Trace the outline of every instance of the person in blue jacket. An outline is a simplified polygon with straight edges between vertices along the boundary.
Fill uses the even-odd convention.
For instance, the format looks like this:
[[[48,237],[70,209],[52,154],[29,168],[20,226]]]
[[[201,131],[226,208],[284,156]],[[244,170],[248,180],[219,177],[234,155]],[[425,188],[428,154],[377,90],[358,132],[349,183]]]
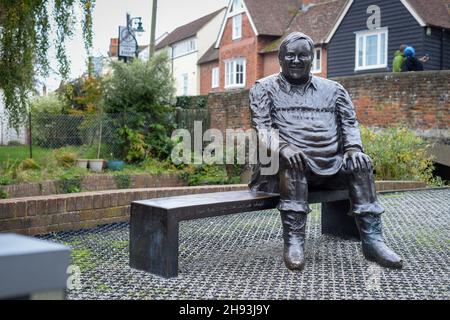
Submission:
[[[404,52],[405,58],[401,66],[401,71],[403,72],[416,71],[423,71],[424,69],[423,65],[421,61],[422,60],[417,59],[415,55],[415,50],[413,47],[409,46],[409,47],[405,48]]]

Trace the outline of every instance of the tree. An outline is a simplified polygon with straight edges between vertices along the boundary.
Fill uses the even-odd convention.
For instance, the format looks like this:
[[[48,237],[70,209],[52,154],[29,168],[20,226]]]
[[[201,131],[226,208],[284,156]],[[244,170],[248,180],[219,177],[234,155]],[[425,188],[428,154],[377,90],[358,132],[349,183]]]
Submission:
[[[61,100],[65,102],[65,107],[63,111],[64,113],[81,115],[86,114],[100,113],[102,94],[102,79],[97,77],[89,76],[82,76],[66,84],[62,84],[57,91],[60,96]]]
[[[75,9],[79,6],[84,14],[81,20],[85,48],[88,54],[92,46],[92,16],[95,0],[0,0],[0,87],[3,91],[4,104],[8,114],[10,125],[17,128],[26,114],[30,95],[33,90],[35,80],[38,76],[47,77],[49,73],[49,67],[48,50],[50,45],[49,36],[53,31],[57,32],[55,44],[60,76],[66,79],[70,70],[70,63],[65,48],[65,42],[73,36],[74,25],[77,21]]]
[[[155,157],[163,159],[169,155],[171,148],[170,137],[171,131],[174,127],[173,108],[175,91],[173,78],[171,74],[168,57],[164,54],[152,56],[148,63],[135,59],[132,63],[126,64],[120,61],[112,63],[113,71],[111,76],[105,80],[104,89],[104,111],[107,113],[120,115],[114,125],[118,130],[118,140],[110,143],[119,143],[123,152],[122,157],[132,162],[140,160],[144,157],[142,146],[148,147],[148,153]],[[134,154],[130,157],[129,152],[139,150],[139,155]]]

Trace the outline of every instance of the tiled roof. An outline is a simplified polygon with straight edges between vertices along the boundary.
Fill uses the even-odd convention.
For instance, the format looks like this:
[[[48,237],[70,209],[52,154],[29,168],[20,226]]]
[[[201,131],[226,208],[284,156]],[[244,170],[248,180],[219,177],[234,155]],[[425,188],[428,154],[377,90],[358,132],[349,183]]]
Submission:
[[[450,30],[450,0],[406,0],[413,8],[423,21],[428,25],[446,28]]]
[[[215,44],[213,44],[198,61],[198,64],[202,64],[218,60],[219,58],[219,49],[217,49],[215,48]]]
[[[256,29],[259,35],[264,35],[281,36],[284,32],[300,7],[301,1],[295,0],[244,0],[245,4],[254,23]]]
[[[348,0],[335,0],[310,7],[307,11],[299,11],[298,13],[286,31],[286,35],[295,31],[299,31],[304,33],[311,37],[315,44],[323,43],[337,21],[347,1]]]
[[[299,31],[304,33],[311,37],[315,44],[319,44],[323,43],[335,24],[348,0],[335,0],[311,6],[306,10],[299,11],[283,34],[283,36],[295,31]],[[280,43],[282,39],[280,38],[271,43],[261,51],[265,53],[277,51]]]
[[[225,9],[222,8],[210,14],[209,14],[189,23],[184,25],[177,28],[166,37],[156,46],[156,50],[159,50],[169,45],[196,35],[198,31],[210,21],[217,15]]]

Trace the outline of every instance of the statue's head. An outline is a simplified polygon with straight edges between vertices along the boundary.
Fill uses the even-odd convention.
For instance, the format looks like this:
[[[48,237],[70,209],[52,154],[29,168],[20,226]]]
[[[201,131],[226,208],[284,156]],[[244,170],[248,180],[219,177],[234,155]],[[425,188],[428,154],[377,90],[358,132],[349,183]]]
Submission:
[[[300,32],[292,32],[283,39],[280,45],[278,56],[283,76],[290,82],[294,84],[300,84],[305,82],[308,80],[314,57],[314,43],[310,37]]]

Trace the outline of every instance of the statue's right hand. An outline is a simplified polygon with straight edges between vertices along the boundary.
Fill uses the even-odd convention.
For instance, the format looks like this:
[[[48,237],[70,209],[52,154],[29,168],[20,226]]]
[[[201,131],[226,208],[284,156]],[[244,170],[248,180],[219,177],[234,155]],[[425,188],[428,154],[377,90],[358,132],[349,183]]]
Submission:
[[[290,167],[298,170],[302,171],[305,169],[306,165],[306,158],[302,150],[299,148],[295,146],[291,145],[288,145],[281,149],[280,153],[281,157],[285,159],[289,164]]]

